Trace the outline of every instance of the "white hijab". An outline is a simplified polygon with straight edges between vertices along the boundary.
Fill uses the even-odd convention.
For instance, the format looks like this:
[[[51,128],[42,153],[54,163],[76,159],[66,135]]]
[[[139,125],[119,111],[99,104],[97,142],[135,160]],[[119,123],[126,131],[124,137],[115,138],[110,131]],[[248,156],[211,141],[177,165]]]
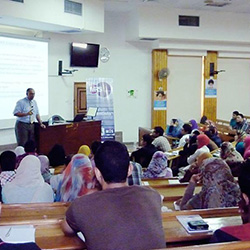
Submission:
[[[17,146],[14,151],[16,155],[17,156],[21,155],[25,153],[24,147],[20,146]]]
[[[49,160],[47,156],[45,155],[39,155],[38,157],[40,161],[41,165],[41,173],[43,174],[49,172]]]
[[[28,155],[22,159],[19,166],[16,171],[16,175],[15,179],[11,182],[12,185],[16,185],[20,187],[40,186],[44,184],[44,180],[41,174],[41,165],[40,161],[37,156],[32,155]]]

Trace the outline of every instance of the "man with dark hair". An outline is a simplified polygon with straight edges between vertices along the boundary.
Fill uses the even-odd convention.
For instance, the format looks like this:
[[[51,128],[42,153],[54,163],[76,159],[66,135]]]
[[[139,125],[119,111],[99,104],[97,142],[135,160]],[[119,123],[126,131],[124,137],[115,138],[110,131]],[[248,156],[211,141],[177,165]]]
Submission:
[[[184,124],[181,131],[182,136],[179,142],[178,148],[179,147],[183,147],[187,142],[189,138],[192,131],[192,127],[188,124]]]
[[[239,113],[238,111],[234,111],[232,114],[232,119],[231,117],[230,124],[229,125],[230,129],[234,129],[237,123],[236,118],[238,117],[236,116],[240,114]]]
[[[18,146],[24,146],[25,143],[29,140],[35,140],[34,133],[34,122],[37,120],[41,127],[45,129],[45,125],[43,124],[41,119],[39,113],[38,107],[36,102],[34,99],[35,93],[34,89],[30,88],[29,87],[26,91],[26,97],[18,101],[13,112],[14,116],[18,116],[17,117],[15,128],[15,132]]]
[[[62,223],[62,227],[65,234],[72,235],[78,232],[82,232],[85,238],[85,242],[88,250],[102,250],[106,249],[113,250],[120,249],[118,250],[129,249],[138,250],[162,248],[166,247],[161,215],[161,199],[158,193],[148,187],[136,186],[128,186],[126,180],[131,171],[128,152],[124,144],[113,141],[105,141],[98,149],[95,155],[95,165],[96,163],[95,173],[98,180],[102,186],[103,190],[87,195],[81,197],[73,201],[66,214],[66,220]]]
[[[131,156],[131,160],[139,163],[143,168],[147,168],[152,158],[153,154],[157,151],[156,147],[152,144],[153,138],[149,135],[151,134],[144,134],[142,140],[142,148],[141,148],[136,151],[132,152]]]
[[[236,118],[236,124],[234,128],[237,132],[247,131],[245,132],[247,132],[249,128],[249,125],[246,119],[245,119],[243,114],[239,113]]]
[[[241,213],[242,220],[243,224],[242,225],[225,227],[215,231],[215,232],[211,240],[211,242],[215,243],[218,242],[241,241],[249,241],[250,239],[250,184],[250,159],[248,159],[243,165],[241,169],[241,172],[238,180],[241,191],[241,200],[239,203],[239,210]]]
[[[157,149],[161,151],[166,152],[172,149],[171,148],[171,147],[169,142],[166,137],[163,136],[164,132],[163,128],[159,126],[155,126],[152,134],[153,138],[155,138],[152,143]]]

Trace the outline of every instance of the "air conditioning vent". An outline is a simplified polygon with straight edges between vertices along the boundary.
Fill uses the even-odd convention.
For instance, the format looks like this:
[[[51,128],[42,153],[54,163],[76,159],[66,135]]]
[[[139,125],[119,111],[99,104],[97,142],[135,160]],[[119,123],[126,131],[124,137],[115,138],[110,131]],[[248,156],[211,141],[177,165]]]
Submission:
[[[140,41],[155,41],[159,39],[156,38],[140,38]]]
[[[9,0],[12,1],[17,2],[24,3],[24,0]]]
[[[232,3],[224,2],[214,2],[212,3],[206,3],[206,6],[215,7],[223,7],[227,5],[230,5]]]
[[[199,27],[199,16],[189,16],[179,15],[179,26],[188,26]]]
[[[64,3],[64,12],[67,13],[73,14],[76,15],[82,16],[82,4],[80,3],[68,0],[65,0]]]

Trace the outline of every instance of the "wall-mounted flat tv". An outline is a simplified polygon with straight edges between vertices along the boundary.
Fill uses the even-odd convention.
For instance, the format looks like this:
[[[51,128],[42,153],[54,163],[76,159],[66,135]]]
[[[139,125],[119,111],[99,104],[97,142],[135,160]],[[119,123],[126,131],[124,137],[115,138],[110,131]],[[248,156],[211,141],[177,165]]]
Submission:
[[[100,46],[99,44],[81,43],[77,43],[73,42],[72,44],[71,42],[70,61],[70,66],[73,67],[98,67],[99,55],[99,50]]]

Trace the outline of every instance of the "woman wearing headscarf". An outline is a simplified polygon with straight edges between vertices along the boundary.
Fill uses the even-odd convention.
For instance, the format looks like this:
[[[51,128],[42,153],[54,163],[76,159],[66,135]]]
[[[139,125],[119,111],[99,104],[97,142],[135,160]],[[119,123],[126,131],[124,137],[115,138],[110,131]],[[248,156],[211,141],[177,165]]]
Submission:
[[[95,188],[95,178],[94,171],[89,158],[83,154],[77,154],[72,157],[71,161],[65,170],[62,175],[62,179],[60,180],[58,188],[57,187],[56,201],[63,201],[65,202],[72,201],[77,198],[90,192]]]
[[[50,179],[52,175],[51,174],[49,168],[49,160],[47,156],[45,155],[39,155],[38,157],[40,161],[41,165],[41,173],[43,177],[45,182],[50,183]]]
[[[208,152],[210,151],[208,147],[209,143],[210,143],[210,139],[204,134],[201,134],[197,136],[197,149],[193,155],[189,156],[187,160],[188,164],[190,164],[194,163],[197,157],[203,153]]]
[[[188,122],[191,124],[192,130],[197,129],[199,129],[197,122],[193,119]]]
[[[240,190],[238,184],[234,180],[229,167],[222,159],[211,157],[213,158],[202,159],[200,162],[198,157],[198,161],[200,166],[200,174],[194,174],[191,178],[188,186],[182,199],[180,206],[181,210],[190,209],[204,209],[211,208],[228,207],[237,206],[240,199]],[[193,196],[194,190],[196,185],[200,180],[202,183],[202,187],[201,191]]]
[[[144,173],[142,178],[148,178],[171,177],[173,176],[172,171],[168,166],[168,161],[167,156],[164,152],[158,151],[156,152],[155,152],[150,162],[148,167]]]
[[[244,160],[240,153],[236,151],[231,142],[223,142],[221,146],[220,157],[227,163],[230,168],[232,172],[233,176],[239,176],[240,172],[241,165]]]
[[[54,198],[53,191],[49,184],[45,183],[43,178],[41,174],[41,164],[37,156],[32,155],[28,155],[21,161],[19,166],[16,172],[16,178],[9,183],[6,183],[2,190],[2,199],[4,203],[26,203],[47,202],[53,202]]]
[[[14,152],[16,155],[17,158],[20,154],[21,155],[25,154],[25,151],[23,146],[17,146],[14,151]]]
[[[91,153],[91,151],[89,147],[90,146],[84,145],[80,146],[80,147],[78,151],[78,154],[83,154],[89,157]]]
[[[171,122],[170,126],[168,126],[166,133],[167,135],[180,138],[181,136],[181,131],[182,127],[184,124],[182,120],[180,119],[172,119]]]

